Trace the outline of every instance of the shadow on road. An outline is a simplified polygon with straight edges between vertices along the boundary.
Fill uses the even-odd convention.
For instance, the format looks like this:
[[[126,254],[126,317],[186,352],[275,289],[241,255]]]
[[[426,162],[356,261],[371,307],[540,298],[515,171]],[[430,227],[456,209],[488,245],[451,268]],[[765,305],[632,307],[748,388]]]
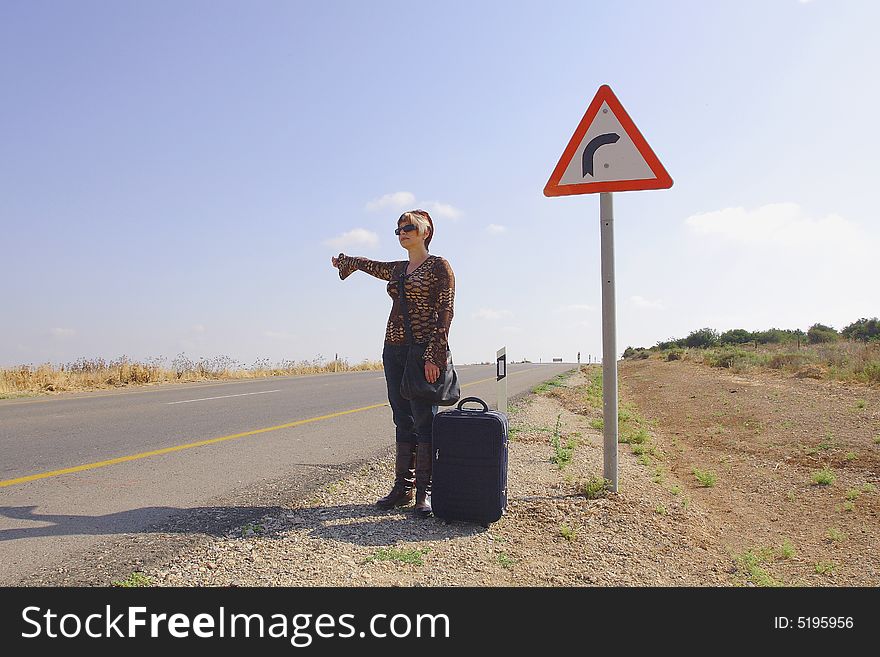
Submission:
[[[482,526],[466,523],[448,523],[436,518],[420,518],[415,516],[411,507],[384,511],[371,504],[351,504],[346,505],[299,508],[286,508],[278,506],[224,506],[183,509],[175,507],[147,507],[102,515],[65,515],[36,513],[36,506],[0,507],[0,517],[39,523],[39,526],[0,529],[0,542],[31,538],[56,536],[166,533],[177,534],[201,534],[218,537],[224,536],[240,539],[256,537],[281,538],[289,531],[307,531],[310,537],[369,546],[382,546],[405,542],[438,540],[471,535],[486,531]]]
[[[183,509],[175,507],[146,507],[102,515],[71,515],[41,514],[35,512],[36,506],[0,507],[0,517],[43,523],[39,526],[0,529],[0,541],[6,541],[38,537],[74,535],[102,535],[140,533],[201,533],[216,536],[221,536],[249,521],[269,516],[277,516],[285,510],[280,506],[253,507],[236,507],[232,506],[202,507]]]

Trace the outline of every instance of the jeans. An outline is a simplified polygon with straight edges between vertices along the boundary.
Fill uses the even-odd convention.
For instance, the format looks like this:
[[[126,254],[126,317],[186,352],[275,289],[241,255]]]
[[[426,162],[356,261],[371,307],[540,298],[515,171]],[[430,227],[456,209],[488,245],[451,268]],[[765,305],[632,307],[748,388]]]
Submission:
[[[427,401],[415,400],[406,400],[400,394],[400,385],[404,371],[409,347],[405,345],[393,345],[385,344],[383,351],[382,358],[388,393],[388,398],[392,409],[393,419],[396,429],[396,442],[432,443],[432,425],[434,416],[438,411],[438,406]]]

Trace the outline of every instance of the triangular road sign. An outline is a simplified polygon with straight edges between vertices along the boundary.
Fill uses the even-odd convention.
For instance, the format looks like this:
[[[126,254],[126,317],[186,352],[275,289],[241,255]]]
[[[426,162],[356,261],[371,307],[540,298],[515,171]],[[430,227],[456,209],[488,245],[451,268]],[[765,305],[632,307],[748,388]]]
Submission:
[[[608,85],[603,85],[599,89],[559,160],[544,189],[545,197],[594,193],[670,188],[674,182]]]

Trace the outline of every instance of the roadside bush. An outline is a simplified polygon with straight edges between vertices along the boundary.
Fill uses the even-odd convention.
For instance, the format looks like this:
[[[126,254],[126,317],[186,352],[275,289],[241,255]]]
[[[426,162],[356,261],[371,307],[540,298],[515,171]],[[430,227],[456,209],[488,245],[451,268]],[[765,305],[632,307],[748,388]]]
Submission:
[[[668,363],[670,361],[681,360],[682,358],[683,352],[677,349],[673,349],[668,352],[665,359]]]
[[[834,328],[817,323],[811,326],[807,333],[808,343],[815,344],[833,342],[837,341],[839,337],[838,333]]]
[[[880,320],[876,317],[870,319],[862,318],[842,329],[841,334],[848,339],[866,342],[870,340],[880,340]]]
[[[724,332],[720,335],[719,340],[720,344],[724,345],[737,344],[744,344],[752,342],[755,339],[752,333],[744,329],[733,329]]]
[[[880,362],[872,362],[866,364],[862,371],[863,375],[867,383],[880,384]]]
[[[760,344],[783,344],[797,341],[798,337],[803,337],[804,333],[799,330],[795,330],[771,328],[767,330],[753,333],[753,339]]]
[[[605,497],[611,490],[611,481],[594,475],[588,479],[579,482],[578,487],[581,494],[588,499],[595,499]]]
[[[710,366],[715,367],[732,368],[736,361],[741,360],[747,357],[748,353],[741,349],[733,347],[726,347],[706,353],[704,357],[704,362]]]
[[[659,341],[656,346],[660,350],[664,351],[670,349],[676,348],[680,348],[685,346],[685,339],[677,339],[671,338],[666,341]]]
[[[704,328],[690,333],[685,340],[685,346],[691,348],[706,348],[716,346],[719,342],[719,335],[714,329],[708,328]]]

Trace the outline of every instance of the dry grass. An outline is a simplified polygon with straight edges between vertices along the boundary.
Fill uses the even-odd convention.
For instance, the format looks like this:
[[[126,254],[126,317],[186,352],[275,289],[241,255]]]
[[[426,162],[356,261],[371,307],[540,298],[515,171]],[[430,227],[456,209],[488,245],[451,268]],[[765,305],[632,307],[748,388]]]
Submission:
[[[382,369],[381,361],[365,361],[353,365],[344,360],[327,361],[321,356],[311,361],[284,361],[273,365],[266,359],[259,360],[249,367],[226,356],[222,356],[194,361],[181,353],[169,365],[164,357],[149,359],[145,362],[133,361],[124,356],[109,362],[99,358],[89,360],[84,358],[68,364],[21,365],[13,368],[0,368],[0,398],[4,398],[65,391],[81,391],[133,385],[146,385],[167,382],[177,382],[257,378]]]
[[[841,340],[837,342],[814,345],[804,344],[798,349],[796,344],[760,345],[756,350],[753,344],[724,346],[706,349],[674,349],[679,358],[718,367],[724,367],[738,373],[760,370],[778,370],[799,376],[865,383],[872,385],[880,385],[880,342],[857,342]],[[654,358],[667,359],[668,351],[654,351]]]

